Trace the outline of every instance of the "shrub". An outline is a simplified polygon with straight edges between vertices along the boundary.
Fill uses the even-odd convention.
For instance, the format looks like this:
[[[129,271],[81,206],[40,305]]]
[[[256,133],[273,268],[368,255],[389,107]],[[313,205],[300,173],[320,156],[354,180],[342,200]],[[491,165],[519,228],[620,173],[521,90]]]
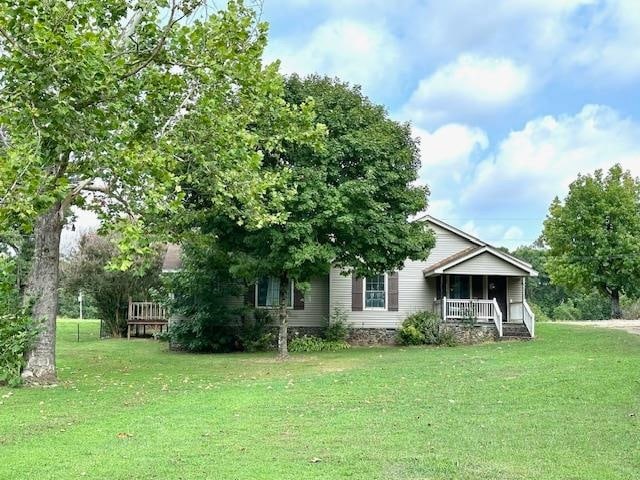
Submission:
[[[261,309],[255,309],[253,313],[252,320],[248,318],[242,327],[239,336],[240,343],[243,349],[248,352],[267,351],[274,348],[275,340],[275,335],[272,328],[273,324],[272,316],[269,311]]]
[[[457,340],[454,331],[448,328],[443,328],[439,330],[438,344],[443,346],[452,347],[457,344]]]
[[[439,344],[440,330],[440,318],[434,313],[426,311],[421,311],[408,316],[404,321],[398,333],[398,338],[400,344],[407,345]]]
[[[627,297],[623,297],[621,303],[623,314],[623,319],[630,319],[634,320],[636,319],[640,319],[640,299],[634,299]]]
[[[561,304],[554,308],[553,315],[554,319],[559,320],[579,320],[581,317],[581,312],[574,306],[573,302],[571,299],[564,301]]]
[[[538,322],[547,322],[551,321],[551,320],[547,314],[543,311],[541,307],[534,303],[530,303],[530,307],[532,311],[535,316],[535,321]]]
[[[24,356],[35,340],[38,332],[26,311],[19,311],[19,313],[11,314],[5,314],[0,316],[0,384],[6,384],[13,387],[17,386],[21,384],[21,371],[25,364]]]
[[[237,349],[237,328],[221,325],[217,322],[213,321],[209,322],[199,316],[183,318],[173,324],[169,331],[171,342],[177,345],[182,349],[192,352],[201,353],[226,353],[231,352]]]
[[[344,350],[350,348],[350,345],[345,341],[330,341],[316,336],[304,335],[304,336],[295,338],[290,341],[288,346],[289,352],[295,353],[330,352]]]
[[[426,343],[425,335],[414,325],[404,325],[404,323],[398,333],[399,344],[400,343],[403,345],[421,345]]]
[[[347,324],[347,318],[346,313],[339,307],[334,309],[334,311],[329,318],[328,325],[324,331],[324,339],[330,342],[344,342],[347,340],[349,333],[349,328]]]

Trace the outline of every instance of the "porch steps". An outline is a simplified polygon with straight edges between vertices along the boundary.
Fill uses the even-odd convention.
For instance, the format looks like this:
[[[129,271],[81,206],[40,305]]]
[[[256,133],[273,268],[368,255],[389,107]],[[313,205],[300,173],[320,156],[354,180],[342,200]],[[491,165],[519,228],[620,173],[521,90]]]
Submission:
[[[531,336],[526,326],[522,323],[503,323],[503,335],[499,340],[524,340],[531,339]]]

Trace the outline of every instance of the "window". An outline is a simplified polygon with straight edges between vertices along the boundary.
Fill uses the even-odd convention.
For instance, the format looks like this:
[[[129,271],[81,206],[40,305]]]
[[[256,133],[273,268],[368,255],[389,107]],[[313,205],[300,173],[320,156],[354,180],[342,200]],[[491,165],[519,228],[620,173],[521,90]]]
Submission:
[[[464,275],[453,275],[450,277],[449,298],[454,299],[470,299],[470,276]]]
[[[365,301],[364,305],[366,309],[386,309],[386,275],[378,275],[371,277],[365,279],[365,292],[364,290]]]
[[[256,291],[256,307],[273,308],[277,308],[279,304],[280,284],[280,279],[273,277],[264,277],[258,281]],[[290,309],[293,305],[293,282],[292,279],[289,283],[287,290],[288,306]]]

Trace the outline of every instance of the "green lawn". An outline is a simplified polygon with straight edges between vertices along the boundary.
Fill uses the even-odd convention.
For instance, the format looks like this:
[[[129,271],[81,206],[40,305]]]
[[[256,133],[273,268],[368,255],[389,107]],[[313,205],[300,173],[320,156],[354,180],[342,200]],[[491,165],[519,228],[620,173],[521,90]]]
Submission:
[[[450,348],[363,348],[332,354],[296,355],[287,363],[276,362],[271,354],[197,355],[169,353],[164,345],[151,340],[97,340],[98,323],[86,320],[81,326],[80,343],[76,342],[76,322],[59,322],[59,387],[43,389],[0,389],[0,479],[92,478],[107,479],[262,479],[352,478],[357,479],[640,479],[640,338],[623,332],[542,323],[537,341]]]

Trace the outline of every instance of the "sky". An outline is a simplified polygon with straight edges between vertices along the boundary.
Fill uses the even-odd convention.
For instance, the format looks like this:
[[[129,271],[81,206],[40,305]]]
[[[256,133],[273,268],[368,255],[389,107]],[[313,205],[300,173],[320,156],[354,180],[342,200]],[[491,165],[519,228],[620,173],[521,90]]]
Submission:
[[[415,137],[420,140],[421,160],[420,181],[430,187],[429,213],[491,243],[511,248],[537,240],[550,203],[556,195],[562,198],[579,173],[586,174],[618,163],[640,176],[640,0],[352,0],[264,0],[262,18],[270,23],[270,42],[264,58],[268,61],[280,60],[283,73],[323,73],[360,85],[373,102],[384,104],[393,119],[411,122]]]
[[[556,195],[562,198],[576,176],[619,163],[640,177],[640,8],[640,0],[364,0],[264,0],[262,19],[270,23],[270,41],[265,54],[265,62],[280,61],[282,73],[324,73],[358,85],[375,102],[385,105],[392,119],[410,122],[415,136],[420,142],[421,158],[420,182],[430,187],[429,213],[491,243],[511,248],[537,240],[549,205]],[[95,227],[96,219],[81,211],[76,232],[66,231],[63,243],[68,247],[79,233]]]

